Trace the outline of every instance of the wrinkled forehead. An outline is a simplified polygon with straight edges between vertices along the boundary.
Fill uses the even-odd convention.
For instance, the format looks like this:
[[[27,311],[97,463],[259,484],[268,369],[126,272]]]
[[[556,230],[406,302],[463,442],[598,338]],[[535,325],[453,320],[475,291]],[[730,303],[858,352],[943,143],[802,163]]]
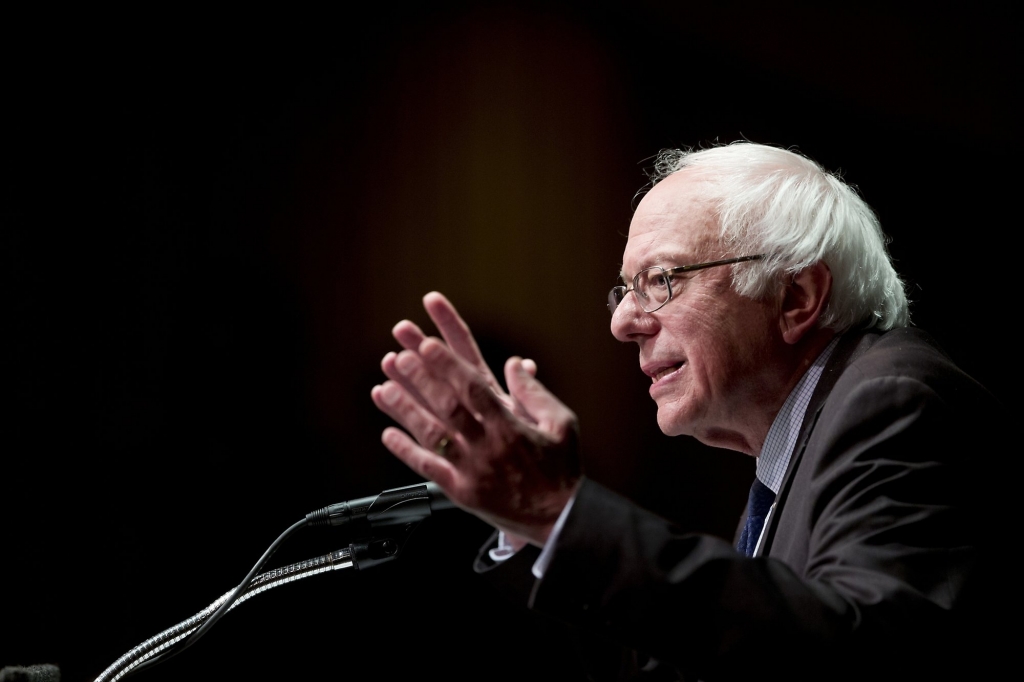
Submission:
[[[708,183],[692,171],[684,170],[669,176],[654,186],[639,203],[630,225],[628,240],[623,255],[623,275],[630,275],[650,265],[673,266],[698,262],[717,250],[718,240],[717,218],[707,192]]]

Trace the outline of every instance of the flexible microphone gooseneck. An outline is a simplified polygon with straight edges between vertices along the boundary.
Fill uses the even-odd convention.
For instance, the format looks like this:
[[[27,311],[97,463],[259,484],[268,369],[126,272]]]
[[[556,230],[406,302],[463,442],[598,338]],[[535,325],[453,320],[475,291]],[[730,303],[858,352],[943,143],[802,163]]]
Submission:
[[[433,482],[425,482],[383,491],[379,494],[330,505],[306,514],[304,519],[295,523],[277,538],[247,575],[240,585],[188,620],[153,637],[132,649],[99,675],[94,682],[113,682],[163,662],[192,645],[237,603],[274,586],[326,571],[350,567],[364,569],[395,559],[411,532],[433,512],[456,507]],[[263,575],[256,575],[281,544],[296,531],[306,526],[341,526],[350,524],[357,528],[359,537],[346,548]]]

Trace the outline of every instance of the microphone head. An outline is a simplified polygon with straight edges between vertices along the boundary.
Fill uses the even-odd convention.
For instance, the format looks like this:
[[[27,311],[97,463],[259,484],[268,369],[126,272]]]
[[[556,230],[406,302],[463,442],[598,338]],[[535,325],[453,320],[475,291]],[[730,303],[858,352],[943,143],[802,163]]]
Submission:
[[[430,499],[430,507],[432,511],[456,508],[456,506],[444,493],[436,483],[432,481],[427,481],[426,486]]]

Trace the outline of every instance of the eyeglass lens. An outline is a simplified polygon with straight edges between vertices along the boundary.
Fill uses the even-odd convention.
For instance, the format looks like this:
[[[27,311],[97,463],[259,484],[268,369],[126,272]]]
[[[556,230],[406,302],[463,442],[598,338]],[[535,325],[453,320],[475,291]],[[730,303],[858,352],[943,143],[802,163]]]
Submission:
[[[646,312],[651,312],[659,307],[669,300],[671,294],[670,283],[671,276],[661,267],[652,267],[640,272],[635,279],[635,286],[640,295],[639,301]]]
[[[663,268],[655,266],[644,270],[637,274],[632,283],[632,287],[621,286],[613,287],[608,295],[608,309],[612,314],[622,301],[628,291],[632,290],[643,310],[647,312],[652,312],[662,306],[671,297],[670,284],[670,276]]]
[[[620,304],[624,297],[626,292],[626,286],[615,286],[608,292],[607,306],[610,313],[614,313],[616,308]]]

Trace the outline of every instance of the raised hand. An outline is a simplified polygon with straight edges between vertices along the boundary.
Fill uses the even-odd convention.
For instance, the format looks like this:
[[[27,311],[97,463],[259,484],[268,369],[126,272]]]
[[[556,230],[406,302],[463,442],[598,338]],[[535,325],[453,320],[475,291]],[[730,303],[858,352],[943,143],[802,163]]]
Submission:
[[[436,482],[452,501],[513,536],[542,546],[564,505],[572,496],[580,474],[576,416],[535,378],[536,365],[515,356],[505,362],[506,394],[487,366],[470,331],[451,303],[441,294],[433,292],[424,297],[424,306],[446,342],[426,336],[415,324],[403,320],[392,331],[404,351],[386,354],[381,365],[388,380],[370,391],[376,406],[406,429],[387,428],[381,437],[387,449],[421,475]]]

